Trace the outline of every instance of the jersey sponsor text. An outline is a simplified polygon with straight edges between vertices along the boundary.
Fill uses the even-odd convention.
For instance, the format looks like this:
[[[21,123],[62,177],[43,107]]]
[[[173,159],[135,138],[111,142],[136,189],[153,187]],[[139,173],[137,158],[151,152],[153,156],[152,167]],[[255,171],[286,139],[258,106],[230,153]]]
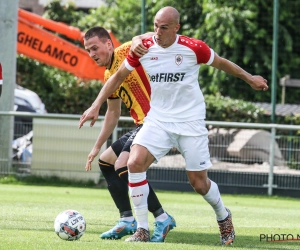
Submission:
[[[176,73],[158,73],[155,75],[149,75],[148,73],[149,78],[151,82],[174,82],[183,81],[184,77],[186,73],[180,72]]]

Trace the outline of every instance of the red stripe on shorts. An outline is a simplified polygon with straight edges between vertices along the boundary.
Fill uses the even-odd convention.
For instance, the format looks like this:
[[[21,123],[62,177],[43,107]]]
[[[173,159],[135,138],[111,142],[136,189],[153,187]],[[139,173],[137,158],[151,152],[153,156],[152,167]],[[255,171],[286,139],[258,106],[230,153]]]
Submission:
[[[148,183],[146,179],[144,181],[136,183],[132,183],[128,182],[128,186],[133,187],[141,186],[147,184]]]

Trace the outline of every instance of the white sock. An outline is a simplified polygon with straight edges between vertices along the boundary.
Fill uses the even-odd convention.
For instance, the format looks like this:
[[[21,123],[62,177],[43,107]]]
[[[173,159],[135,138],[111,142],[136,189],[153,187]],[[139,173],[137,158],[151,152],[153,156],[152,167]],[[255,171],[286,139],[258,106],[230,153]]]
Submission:
[[[146,179],[146,172],[138,173],[132,173],[128,172],[129,177],[129,181],[128,183],[130,195],[133,203],[136,217],[137,221],[137,227],[140,228],[140,227],[149,230],[148,221],[148,203],[147,201],[149,193],[149,187],[148,183]]]
[[[168,215],[164,212],[164,213],[160,215],[155,218],[155,221],[162,222],[168,219]]]
[[[134,217],[132,216],[128,216],[130,217],[123,217],[119,219],[122,221],[132,222],[134,219]]]
[[[211,186],[207,194],[202,197],[211,205],[215,212],[217,220],[220,221],[225,219],[228,215],[228,214],[227,210],[226,210],[222,200],[220,194],[217,184],[211,180]]]

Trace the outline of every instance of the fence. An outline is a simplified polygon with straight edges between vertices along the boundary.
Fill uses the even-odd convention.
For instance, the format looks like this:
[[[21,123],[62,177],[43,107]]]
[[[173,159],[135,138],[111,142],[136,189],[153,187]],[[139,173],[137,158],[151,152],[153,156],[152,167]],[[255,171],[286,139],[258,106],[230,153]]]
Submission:
[[[300,137],[291,131],[300,130],[300,126],[269,124],[238,123],[207,121],[209,133],[209,148],[213,165],[209,171],[209,177],[217,182],[222,189],[229,192],[246,193],[256,193],[281,194],[293,196],[300,193]],[[5,161],[10,161],[0,154],[0,174],[30,174],[46,176],[54,175],[65,178],[78,179],[90,179],[97,182],[101,179],[96,159],[93,164],[93,172],[85,173],[84,167],[88,154],[92,148],[101,128],[103,116],[99,118],[93,128],[89,128],[89,123],[79,130],[77,127],[80,116],[72,115],[58,115],[52,114],[44,115],[16,112],[0,112],[1,116],[15,116],[14,131],[14,149],[12,166],[6,167]],[[148,172],[148,180],[160,189],[191,190],[185,172],[185,162],[180,153],[174,148],[156,164],[152,165]],[[132,127],[117,127],[107,142],[102,148],[103,150],[124,133],[132,129]],[[132,119],[128,117],[121,117],[122,124],[132,126]],[[22,121],[15,117],[24,117],[28,119]],[[1,152],[5,145],[0,145]]]

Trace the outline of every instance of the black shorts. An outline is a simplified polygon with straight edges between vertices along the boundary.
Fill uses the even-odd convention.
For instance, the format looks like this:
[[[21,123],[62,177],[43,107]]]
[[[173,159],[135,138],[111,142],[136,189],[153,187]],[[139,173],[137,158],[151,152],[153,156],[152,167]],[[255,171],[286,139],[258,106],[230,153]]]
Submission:
[[[139,125],[134,129],[125,134],[112,144],[111,146],[117,157],[124,151],[129,152],[130,152],[130,150],[133,140],[140,129],[141,129],[142,125],[143,124]]]

